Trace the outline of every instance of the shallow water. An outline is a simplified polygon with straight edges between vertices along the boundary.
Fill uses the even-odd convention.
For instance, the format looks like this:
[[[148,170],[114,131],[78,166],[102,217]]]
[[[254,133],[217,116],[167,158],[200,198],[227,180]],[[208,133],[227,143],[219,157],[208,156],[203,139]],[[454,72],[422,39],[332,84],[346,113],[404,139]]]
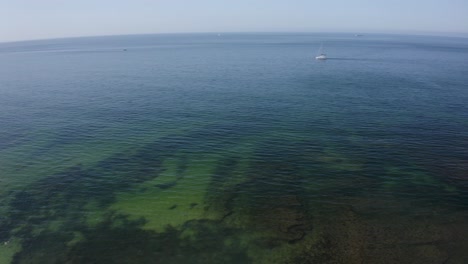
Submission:
[[[187,34],[78,38],[0,44],[0,263],[468,263],[468,133],[468,39],[459,38],[383,35],[371,35],[358,38],[335,34]],[[322,42],[330,60],[317,62],[313,59]]]

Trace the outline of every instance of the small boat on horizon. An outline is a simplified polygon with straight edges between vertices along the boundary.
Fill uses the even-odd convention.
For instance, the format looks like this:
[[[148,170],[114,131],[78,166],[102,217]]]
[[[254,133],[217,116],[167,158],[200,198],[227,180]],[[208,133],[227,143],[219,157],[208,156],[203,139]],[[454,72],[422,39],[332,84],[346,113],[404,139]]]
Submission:
[[[323,53],[315,57],[316,60],[326,60],[327,58],[326,54],[323,54]]]
[[[326,60],[327,58],[326,54],[324,53],[323,52],[323,42],[322,45],[320,47],[318,54],[315,58],[317,60]]]

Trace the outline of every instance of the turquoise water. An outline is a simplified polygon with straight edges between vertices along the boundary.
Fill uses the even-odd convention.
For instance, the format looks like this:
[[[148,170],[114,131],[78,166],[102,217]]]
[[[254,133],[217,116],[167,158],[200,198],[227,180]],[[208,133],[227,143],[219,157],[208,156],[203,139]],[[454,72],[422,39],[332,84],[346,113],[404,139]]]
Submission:
[[[468,39],[386,35],[357,37],[341,34],[182,34],[79,38],[7,43],[0,43],[0,263],[468,263],[468,93]],[[322,42],[330,60],[317,62],[313,59]]]

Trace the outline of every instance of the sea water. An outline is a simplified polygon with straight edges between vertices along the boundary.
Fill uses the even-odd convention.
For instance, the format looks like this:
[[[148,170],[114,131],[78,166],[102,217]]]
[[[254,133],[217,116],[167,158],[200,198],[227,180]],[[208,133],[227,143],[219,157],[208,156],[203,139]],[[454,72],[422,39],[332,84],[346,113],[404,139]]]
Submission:
[[[0,263],[468,263],[468,74],[468,39],[420,36],[327,34],[175,34],[76,38],[7,43],[0,43]],[[329,59],[321,62],[314,59],[321,44]]]

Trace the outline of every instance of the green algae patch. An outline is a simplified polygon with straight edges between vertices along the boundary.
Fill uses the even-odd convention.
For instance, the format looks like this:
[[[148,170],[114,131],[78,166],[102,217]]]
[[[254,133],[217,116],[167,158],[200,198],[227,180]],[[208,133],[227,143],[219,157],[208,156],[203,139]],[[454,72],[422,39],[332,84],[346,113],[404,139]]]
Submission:
[[[0,263],[11,263],[15,254],[21,251],[22,248],[21,243],[19,239],[12,239],[8,241],[4,241],[0,242]]]
[[[46,131],[38,132],[29,136],[31,138],[5,151],[0,151],[0,195],[7,194],[11,190],[21,188],[52,175],[65,172],[71,167],[80,166],[84,169],[92,169],[97,167],[101,162],[111,159],[116,156],[126,155],[130,156],[147,145],[158,141],[165,137],[187,133],[187,128],[173,127],[175,128],[168,127],[161,131],[153,131],[150,133],[135,135],[135,129],[129,128],[123,135],[121,131],[110,128],[102,132],[103,134],[114,135],[110,138],[100,139],[93,137],[85,137],[77,139],[66,139],[70,136],[62,137],[53,136],[52,132]]]
[[[215,219],[215,214],[210,214],[205,210],[204,202],[206,193],[211,177],[213,169],[217,160],[213,157],[208,156],[188,161],[181,170],[180,160],[172,159],[168,159],[163,165],[164,171],[156,178],[141,184],[134,189],[141,191],[137,193],[122,193],[117,196],[117,202],[109,208],[117,213],[127,215],[132,219],[144,218],[146,222],[142,229],[153,230],[160,232],[164,231],[167,226],[177,227],[183,225],[186,221],[205,219]]]

